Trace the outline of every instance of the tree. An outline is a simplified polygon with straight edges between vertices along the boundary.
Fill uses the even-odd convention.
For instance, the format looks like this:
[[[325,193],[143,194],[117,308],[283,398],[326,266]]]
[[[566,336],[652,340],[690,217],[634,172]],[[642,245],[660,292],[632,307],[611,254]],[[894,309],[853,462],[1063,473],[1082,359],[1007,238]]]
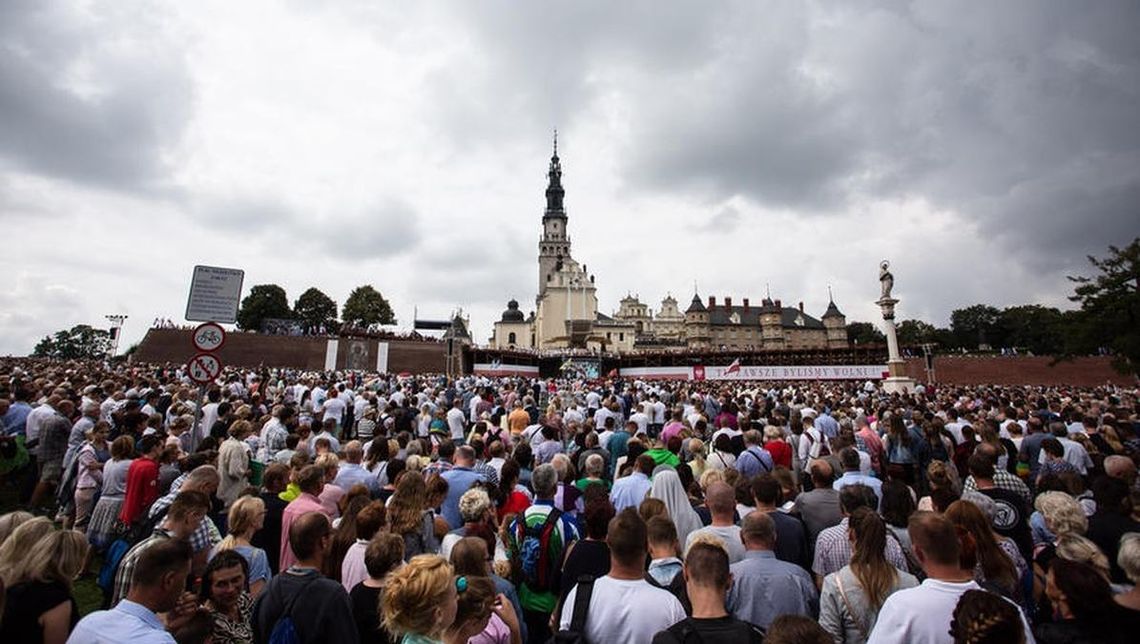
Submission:
[[[295,318],[303,322],[308,328],[313,329],[321,327],[331,328],[336,321],[337,307],[336,302],[317,288],[311,287],[304,292],[294,303],[293,312]]]
[[[1007,346],[1027,349],[1034,354],[1044,355],[1059,353],[1062,349],[1064,338],[1061,326],[1062,322],[1062,314],[1058,309],[1036,305],[1008,307],[1002,311],[997,322]]]
[[[937,330],[932,324],[919,320],[905,320],[897,326],[897,334],[900,345],[918,345],[930,342],[935,342]]]
[[[849,342],[855,345],[878,344],[882,344],[886,342],[886,337],[874,324],[867,322],[853,322],[848,324],[846,328]]]
[[[280,286],[272,284],[253,285],[249,294],[242,301],[237,316],[237,326],[241,329],[249,331],[256,331],[260,329],[264,320],[271,318],[292,318],[292,313],[289,306],[285,290]]]
[[[363,285],[356,288],[350,293],[343,307],[342,318],[345,323],[357,326],[366,327],[376,324],[395,324],[396,320],[390,305],[386,299],[375,289],[370,285]]]
[[[110,333],[106,330],[93,328],[89,325],[82,324],[74,326],[68,330],[60,330],[52,336],[46,336],[35,346],[32,355],[36,357],[43,357],[61,359],[93,359],[106,357],[111,345]]]
[[[982,345],[989,345],[993,347],[1004,346],[1004,338],[997,321],[1001,312],[995,307],[981,304],[977,304],[966,308],[954,310],[951,315],[951,329],[955,336],[958,346],[968,349],[976,349]]]
[[[1100,273],[1094,277],[1069,277],[1077,285],[1070,300],[1080,303],[1080,315],[1076,317],[1078,341],[1087,342],[1098,337],[1100,346],[1110,349],[1115,356],[1114,365],[1120,372],[1140,375],[1140,236],[1124,248],[1109,246],[1110,256],[1104,259],[1088,256],[1089,261]]]

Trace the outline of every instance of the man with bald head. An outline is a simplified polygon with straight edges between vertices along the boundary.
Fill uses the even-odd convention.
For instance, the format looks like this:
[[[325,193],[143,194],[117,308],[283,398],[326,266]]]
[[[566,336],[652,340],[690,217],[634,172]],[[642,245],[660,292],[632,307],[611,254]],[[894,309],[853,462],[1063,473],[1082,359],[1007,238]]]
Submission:
[[[986,456],[995,466],[993,481],[994,487],[1018,494],[1027,504],[1031,504],[1032,496],[1026,483],[1017,476],[1004,469],[995,467],[998,461],[998,448],[991,444],[983,442],[975,448],[974,453]],[[978,487],[973,475],[967,477],[963,485],[963,491],[978,491]]]
[[[706,503],[711,515],[711,525],[691,532],[687,538],[684,549],[687,554],[692,545],[698,541],[716,539],[723,543],[729,557],[730,564],[740,561],[744,558],[744,545],[741,539],[741,528],[734,523],[735,495],[733,488],[724,482],[716,481],[709,485],[705,497]]]
[[[332,484],[347,492],[355,485],[364,484],[374,496],[380,491],[376,475],[370,472],[362,465],[363,451],[362,444],[355,439],[345,444],[343,453],[344,462],[340,463],[337,475]]]
[[[742,520],[741,538],[746,550],[743,560],[731,565],[733,584],[728,596],[727,608],[735,617],[766,629],[776,617],[786,614],[802,615],[814,619],[818,614],[818,594],[811,578],[806,571],[796,565],[777,559],[774,552],[777,539],[775,524],[766,512],[754,511]]]

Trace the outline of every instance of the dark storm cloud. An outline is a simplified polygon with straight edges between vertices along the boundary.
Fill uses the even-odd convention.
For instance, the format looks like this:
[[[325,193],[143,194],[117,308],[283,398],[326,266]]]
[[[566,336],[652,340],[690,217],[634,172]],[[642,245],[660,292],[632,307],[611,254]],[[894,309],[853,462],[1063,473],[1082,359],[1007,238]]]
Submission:
[[[192,93],[187,71],[180,54],[163,51],[162,17],[123,3],[98,4],[85,15],[68,12],[54,3],[23,0],[0,2],[0,134],[0,166],[113,189],[152,190],[163,186],[168,165],[163,156],[178,139],[189,116]]]
[[[905,5],[871,2],[806,5],[773,2],[675,8],[659,17],[661,3],[585,4],[525,11],[490,11],[484,3],[469,16],[488,58],[470,61],[461,97],[450,107],[453,121],[473,131],[504,130],[521,122],[536,129],[591,114],[589,108],[617,94],[625,105],[627,141],[620,162],[626,184],[647,193],[672,192],[717,204],[739,196],[766,207],[829,216],[867,200],[922,198],[938,209],[948,208],[1027,262],[1057,265],[1056,255],[1076,256],[1128,241],[1137,229],[1140,183],[1140,39],[1135,36],[1140,4],[1122,0],[1089,4],[1016,1],[997,3],[916,2]]]

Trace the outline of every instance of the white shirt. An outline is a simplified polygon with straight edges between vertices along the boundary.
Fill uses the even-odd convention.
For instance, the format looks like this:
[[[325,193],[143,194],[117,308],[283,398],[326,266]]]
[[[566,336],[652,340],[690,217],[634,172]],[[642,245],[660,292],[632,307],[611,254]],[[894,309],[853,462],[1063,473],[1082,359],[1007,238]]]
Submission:
[[[981,588],[975,581],[955,583],[926,578],[918,587],[898,591],[888,597],[879,613],[878,618],[867,644],[916,643],[941,643],[952,644],[953,640],[949,632],[952,615],[960,597],[968,590]],[[1021,613],[1027,644],[1035,643],[1030,627]]]
[[[1088,468],[1094,465],[1086,449],[1079,443],[1067,438],[1057,438],[1064,450],[1063,459],[1076,467],[1082,476],[1087,475]],[[1042,449],[1039,456],[1039,463],[1044,463],[1046,459],[1046,452]]]
[[[585,633],[587,640],[593,642],[621,642],[625,644],[650,644],[655,634],[686,618],[685,612],[679,601],[668,591],[654,587],[643,579],[633,580],[618,580],[607,575],[597,579],[594,583],[586,618]],[[569,629],[573,614],[573,608],[578,588],[576,584],[566,597],[560,621],[560,629]]]
[[[37,439],[43,422],[55,414],[55,410],[51,405],[44,403],[34,408],[26,417],[26,440],[31,441]]]
[[[342,421],[343,414],[347,406],[344,400],[339,397],[330,397],[325,400],[323,407],[324,412],[322,420],[334,419],[338,424]]]
[[[466,421],[463,411],[458,408],[454,407],[447,413],[446,418],[453,441],[454,440],[460,440],[464,438]]]
[[[211,429],[218,419],[218,403],[208,403],[202,407],[202,415],[201,424],[199,427],[199,437],[204,438],[209,435]]]
[[[741,538],[741,528],[735,525],[727,526],[714,526],[710,525],[694,531],[690,533],[686,540],[684,553],[687,557],[689,549],[700,536],[710,535],[722,541],[729,556],[729,564],[735,563],[744,559],[745,548]]]
[[[660,401],[651,404],[652,412],[652,424],[664,424],[666,407],[664,403]]]
[[[636,433],[647,433],[648,427],[650,420],[648,416],[644,413],[639,411],[630,415],[629,421],[637,423],[638,428]]]

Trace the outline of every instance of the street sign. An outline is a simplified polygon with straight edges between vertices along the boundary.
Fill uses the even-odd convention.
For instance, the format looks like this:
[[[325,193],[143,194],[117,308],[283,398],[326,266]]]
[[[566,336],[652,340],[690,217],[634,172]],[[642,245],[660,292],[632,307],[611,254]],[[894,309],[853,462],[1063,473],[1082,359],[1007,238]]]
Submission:
[[[206,322],[195,329],[193,333],[192,339],[194,347],[200,352],[212,352],[218,350],[224,345],[225,339],[225,330],[218,324],[214,322]]]
[[[186,310],[185,319],[190,321],[232,323],[236,322],[236,317],[239,305],[244,274],[244,270],[198,265],[194,269]]]
[[[213,354],[205,353],[199,353],[190,359],[187,365],[188,374],[191,380],[200,384],[207,384],[212,382],[220,375],[222,368],[222,364],[219,358]]]

